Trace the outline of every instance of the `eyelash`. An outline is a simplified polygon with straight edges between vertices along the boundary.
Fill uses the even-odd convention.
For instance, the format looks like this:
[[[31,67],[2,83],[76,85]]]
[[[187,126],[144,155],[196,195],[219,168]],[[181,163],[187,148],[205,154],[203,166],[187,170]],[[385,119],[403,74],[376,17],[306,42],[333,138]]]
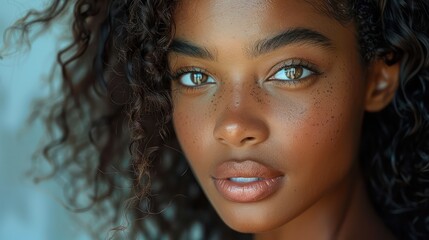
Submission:
[[[173,78],[176,79],[177,79],[183,75],[189,73],[200,73],[207,74],[207,71],[201,68],[197,67],[185,67],[178,70],[173,74]]]
[[[321,71],[313,64],[306,60],[302,59],[291,59],[285,61],[278,65],[274,67],[274,73],[269,76],[266,81],[274,81],[278,83],[283,85],[285,84],[289,85],[293,87],[299,84],[306,82],[306,80],[310,80],[312,75],[320,75]],[[208,84],[203,84],[194,86],[190,86],[183,84],[180,80],[185,74],[194,73],[200,73],[210,78],[213,78],[207,71],[201,68],[195,67],[185,67],[176,71],[173,75],[173,79],[179,82],[180,86],[185,89],[191,91],[200,89]],[[282,80],[273,78],[276,74],[283,70],[287,68],[295,68],[300,67],[307,71],[311,71],[310,75],[300,79]]]

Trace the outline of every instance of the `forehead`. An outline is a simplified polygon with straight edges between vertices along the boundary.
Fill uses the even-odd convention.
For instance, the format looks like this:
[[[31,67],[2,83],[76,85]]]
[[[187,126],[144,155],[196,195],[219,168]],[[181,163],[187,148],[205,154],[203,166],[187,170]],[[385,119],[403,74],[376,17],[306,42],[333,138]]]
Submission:
[[[353,19],[353,13],[352,8],[353,4],[353,0],[303,0],[313,6],[317,11],[330,17],[334,18],[338,21],[344,24],[345,24]]]
[[[224,39],[246,40],[250,41],[258,39],[262,36],[269,36],[293,27],[302,27],[315,30],[324,34],[333,36],[350,32],[350,23],[345,24],[341,19],[345,19],[346,12],[347,7],[344,0],[243,0],[181,0],[178,5],[174,14],[175,30],[175,37],[189,39],[201,43],[217,41]],[[334,12],[339,9],[343,9],[340,11]]]
[[[179,5],[181,9],[186,8],[196,9],[197,6],[210,6],[213,11],[217,7],[222,5],[229,4],[231,10],[237,11],[238,10],[243,10],[251,8],[263,8],[279,6],[279,3],[285,3],[282,5],[288,5],[296,3],[305,3],[314,8],[312,9],[319,13],[324,14],[329,17],[334,18],[340,22],[345,23],[353,19],[353,15],[352,10],[353,0],[297,0],[291,1],[283,0],[285,1],[269,0],[236,0],[232,1],[224,0],[200,0],[196,1],[192,0],[179,0]],[[289,6],[291,7],[277,9],[284,12],[284,16],[286,16],[292,11],[294,11],[293,6]]]

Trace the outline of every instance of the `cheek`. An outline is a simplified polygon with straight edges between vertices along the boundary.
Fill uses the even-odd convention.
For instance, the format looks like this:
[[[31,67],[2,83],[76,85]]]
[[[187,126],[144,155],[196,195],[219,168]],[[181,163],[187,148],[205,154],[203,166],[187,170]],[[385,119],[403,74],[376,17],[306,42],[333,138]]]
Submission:
[[[282,130],[277,132],[288,132],[289,137],[284,137],[284,143],[283,148],[287,148],[286,154],[290,154],[286,166],[286,171],[288,171],[291,181],[297,180],[298,184],[308,185],[306,183],[311,180],[311,186],[315,189],[323,189],[320,185],[326,186],[345,177],[352,167],[355,162],[357,157],[363,112],[363,83],[358,79],[343,76],[343,77],[329,79],[328,83],[317,89],[311,94],[312,98],[308,98],[308,102],[297,108],[298,110],[289,126],[284,126]]]
[[[174,103],[173,122],[176,134],[183,151],[184,151],[187,158],[193,160],[201,158],[202,146],[210,145],[209,141],[213,131],[206,127],[210,122],[210,116],[209,112],[204,112],[204,109],[207,109],[205,102],[203,107],[197,105],[203,105],[203,103],[199,104],[195,101],[177,97],[173,99]]]

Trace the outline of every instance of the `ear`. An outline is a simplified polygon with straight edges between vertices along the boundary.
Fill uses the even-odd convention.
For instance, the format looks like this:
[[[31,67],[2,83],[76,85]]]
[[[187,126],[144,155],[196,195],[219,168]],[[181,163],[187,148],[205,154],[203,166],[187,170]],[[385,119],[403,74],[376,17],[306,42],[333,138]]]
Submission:
[[[390,103],[395,95],[399,82],[399,67],[400,63],[398,62],[391,65],[387,64],[384,59],[374,59],[370,64],[367,73],[367,86],[365,106],[366,111],[375,112],[380,111]]]

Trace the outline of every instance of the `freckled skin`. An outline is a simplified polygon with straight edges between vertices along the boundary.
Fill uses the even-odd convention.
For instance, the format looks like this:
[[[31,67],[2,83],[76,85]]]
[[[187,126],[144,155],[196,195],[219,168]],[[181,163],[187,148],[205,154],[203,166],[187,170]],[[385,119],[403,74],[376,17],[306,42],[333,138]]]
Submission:
[[[177,81],[173,81],[172,88],[174,107],[173,121],[180,144],[201,186],[219,215],[231,228],[242,232],[255,233],[255,239],[371,239],[386,239],[390,236],[374,213],[367,199],[358,165],[358,147],[364,110],[364,99],[366,92],[365,69],[361,65],[353,24],[343,26],[333,19],[318,12],[305,1],[277,0],[270,1],[242,0],[202,0],[196,1],[182,0],[175,12],[175,38],[185,39],[204,47],[215,55],[215,60],[200,59],[173,53],[169,55],[170,68],[174,72],[181,68],[192,66],[204,69],[215,79],[215,84],[209,84],[192,91],[185,90]],[[232,158],[252,158],[281,171],[285,174],[281,188],[273,195],[260,201],[249,203],[239,203],[230,201],[221,196],[213,184],[211,174],[218,164]],[[329,50],[310,45],[288,45],[254,58],[249,57],[244,46],[248,46],[259,40],[276,34],[292,27],[303,27],[316,30],[332,40],[334,48]],[[268,80],[272,67],[278,63],[293,58],[305,59],[320,68],[320,74],[311,76],[295,87]]]

